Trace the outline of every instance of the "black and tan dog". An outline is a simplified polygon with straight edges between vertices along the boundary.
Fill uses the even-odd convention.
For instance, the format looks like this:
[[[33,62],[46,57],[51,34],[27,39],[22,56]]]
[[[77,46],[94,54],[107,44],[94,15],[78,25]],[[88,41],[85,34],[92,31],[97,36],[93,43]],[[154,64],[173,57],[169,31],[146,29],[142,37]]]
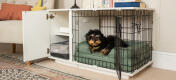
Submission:
[[[110,36],[106,37],[102,34],[100,30],[89,30],[89,32],[87,33],[85,37],[86,37],[87,42],[89,46],[89,48],[91,53],[96,52],[100,52],[105,55],[108,55],[110,51],[114,48],[115,44],[115,38],[114,36]],[[117,40],[121,41],[119,42],[121,47],[128,47],[128,44],[127,44],[122,40],[120,38],[116,39]]]

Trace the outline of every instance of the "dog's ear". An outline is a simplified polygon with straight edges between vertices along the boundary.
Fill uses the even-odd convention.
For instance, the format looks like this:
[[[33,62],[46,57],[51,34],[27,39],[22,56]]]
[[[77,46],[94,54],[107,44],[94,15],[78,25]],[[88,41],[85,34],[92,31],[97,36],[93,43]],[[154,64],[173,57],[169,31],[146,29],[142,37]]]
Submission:
[[[96,29],[93,31],[98,34],[102,34],[100,30]]]
[[[88,33],[87,32],[85,36],[87,36],[93,33],[93,30],[89,30]]]
[[[88,40],[88,36],[93,33],[93,30],[89,30],[87,34],[86,32],[85,38],[86,36],[86,40]]]
[[[100,34],[100,35],[103,39],[104,37],[103,33],[99,30],[96,29],[95,32],[98,32],[96,33]]]
[[[94,32],[93,31],[93,30],[89,30],[88,33]]]

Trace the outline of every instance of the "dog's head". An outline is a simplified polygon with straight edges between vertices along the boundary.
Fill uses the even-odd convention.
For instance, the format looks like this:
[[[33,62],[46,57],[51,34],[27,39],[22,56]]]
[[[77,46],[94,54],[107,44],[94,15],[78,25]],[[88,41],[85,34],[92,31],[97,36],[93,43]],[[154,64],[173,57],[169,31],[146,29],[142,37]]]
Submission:
[[[89,30],[89,32],[85,35],[87,36],[85,36],[87,41],[90,46],[94,46],[95,47],[100,45],[103,41],[105,37],[104,36],[101,32],[102,31],[96,30]]]

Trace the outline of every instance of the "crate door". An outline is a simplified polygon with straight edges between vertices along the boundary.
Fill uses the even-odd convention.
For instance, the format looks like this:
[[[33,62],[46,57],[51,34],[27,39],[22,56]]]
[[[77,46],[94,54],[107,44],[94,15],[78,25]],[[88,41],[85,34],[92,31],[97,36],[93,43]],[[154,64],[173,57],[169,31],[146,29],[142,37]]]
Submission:
[[[46,57],[48,57],[48,50],[50,42],[50,40],[49,36],[50,30],[49,30],[50,28],[48,16],[47,13],[48,15],[47,11],[37,11],[35,12],[23,12],[23,48],[24,52],[23,53],[23,60],[24,62],[29,61],[30,61],[43,58]]]

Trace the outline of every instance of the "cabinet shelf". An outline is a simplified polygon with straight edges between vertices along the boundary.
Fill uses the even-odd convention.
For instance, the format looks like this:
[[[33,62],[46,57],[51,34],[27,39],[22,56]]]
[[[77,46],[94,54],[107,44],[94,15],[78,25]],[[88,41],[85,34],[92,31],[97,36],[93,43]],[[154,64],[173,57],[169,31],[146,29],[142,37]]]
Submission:
[[[65,33],[59,32],[54,35],[63,36],[69,36],[69,33]]]
[[[69,60],[66,59],[59,58],[57,57],[49,56],[48,58],[61,61],[64,62]]]

